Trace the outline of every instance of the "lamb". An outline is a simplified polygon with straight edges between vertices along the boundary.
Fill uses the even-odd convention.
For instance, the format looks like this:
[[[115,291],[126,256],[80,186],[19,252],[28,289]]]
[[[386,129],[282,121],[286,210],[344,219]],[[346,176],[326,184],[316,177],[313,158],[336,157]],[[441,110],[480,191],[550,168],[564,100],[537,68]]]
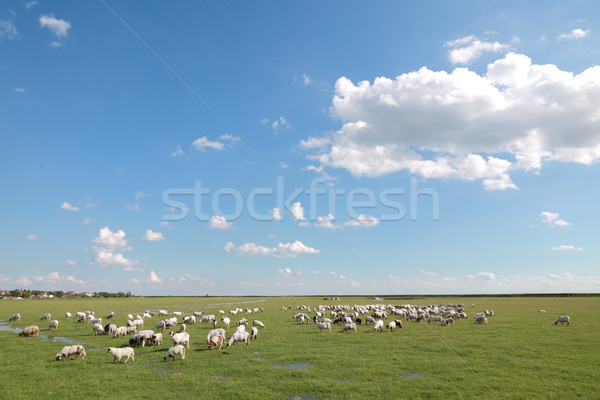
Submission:
[[[185,344],[188,349],[189,349],[190,336],[187,332],[179,333],[171,332],[171,334],[170,335],[174,345],[176,345]]]
[[[211,338],[214,336],[223,336],[225,341],[226,334],[225,330],[220,328],[218,329],[214,329],[210,331],[209,332],[207,336],[207,343],[210,344],[211,342]]]
[[[223,326],[228,327],[230,326],[230,320],[231,322],[230,318],[226,317],[224,317],[220,320],[222,320]]]
[[[322,322],[316,321],[315,323],[320,332],[323,330],[328,330],[330,334],[331,332],[331,324],[327,322]]]
[[[171,356],[175,361],[175,355],[179,355],[178,354],[182,355],[182,360],[186,359],[185,358],[185,350],[184,346],[180,345],[175,345],[177,346],[172,347],[169,349],[164,357],[164,359],[165,363]]]
[[[180,326],[180,331],[179,329],[180,334],[182,332],[186,332],[186,325],[187,324],[183,323]]]
[[[374,330],[375,332],[379,331],[382,332],[384,324],[382,320],[377,320],[374,325],[373,331]]]
[[[21,319],[21,315],[19,314],[15,314],[13,315],[9,318],[9,322],[12,321],[19,321]]]
[[[560,321],[561,325],[566,322],[568,326],[569,324],[570,326],[570,317],[566,315],[562,316],[561,316],[555,321],[555,325],[557,325]]]
[[[251,328],[250,336],[250,340],[256,340],[257,338],[258,332],[258,328],[254,327]]]
[[[149,343],[150,343],[155,346],[157,345],[161,345],[163,340],[163,336],[162,333],[156,333],[150,338]]]
[[[119,327],[114,331],[113,336],[113,338],[117,338],[119,336],[126,336],[128,332],[127,329],[127,327]]]
[[[26,337],[31,336],[39,336],[39,327],[37,326],[26,326],[23,331],[19,333],[19,336],[24,336]]]
[[[357,332],[357,328],[356,323],[349,323],[343,326],[345,327],[342,328],[342,332],[346,332],[347,331],[352,330],[356,333]]]
[[[49,313],[47,313],[43,315],[40,319],[41,320],[50,320],[51,316],[51,314]]]
[[[212,350],[213,347],[217,345],[219,346],[219,349],[221,349],[223,344],[225,341],[225,337],[222,335],[214,335],[216,336],[212,336],[209,341],[209,350]]]
[[[109,334],[114,335],[115,332],[117,328],[115,324],[107,324],[104,328],[105,331]]]
[[[99,333],[104,334],[106,333],[104,329],[101,324],[97,323],[94,323],[93,328],[93,335],[95,335]]]
[[[66,312],[65,314],[65,318],[69,319],[72,318],[72,314],[70,312]]]
[[[144,313],[142,318],[145,319],[151,319],[152,317],[153,316],[149,313],[146,312]]]
[[[60,352],[56,354],[55,358],[56,362],[64,359],[68,359],[70,356],[74,356],[73,359],[74,359],[81,355],[81,359],[84,360],[86,353],[84,347],[81,345],[73,345],[69,346],[65,346]]]
[[[107,319],[110,319],[115,317],[115,313],[112,311],[110,311],[107,317]]]
[[[114,364],[118,359],[119,363],[121,363],[121,359],[122,357],[126,357],[125,361],[123,362],[125,363],[131,358],[133,362],[135,362],[134,355],[134,349],[130,347],[118,348],[113,347],[109,347],[107,353],[108,353],[112,354],[114,358],[113,363]]]
[[[132,346],[136,346],[145,347],[146,342],[148,338],[144,335],[139,333],[135,333],[129,340],[129,345]]]
[[[237,342],[244,342],[246,347],[248,346],[249,338],[249,333],[244,331],[245,332],[237,332],[233,334],[227,344],[227,348],[228,348],[233,344]]]
[[[258,320],[254,320],[253,322],[253,326],[263,328],[265,327],[263,323],[262,322]]]
[[[53,320],[49,322],[49,329],[52,330],[57,330],[59,321],[57,320]]]
[[[397,326],[396,327],[396,323],[395,321],[391,321],[390,323],[385,326],[387,327],[385,328],[390,329],[391,332],[394,332]]]
[[[86,318],[86,316],[85,315],[82,315],[78,316],[78,322],[77,320],[78,324],[80,322],[85,322]]]

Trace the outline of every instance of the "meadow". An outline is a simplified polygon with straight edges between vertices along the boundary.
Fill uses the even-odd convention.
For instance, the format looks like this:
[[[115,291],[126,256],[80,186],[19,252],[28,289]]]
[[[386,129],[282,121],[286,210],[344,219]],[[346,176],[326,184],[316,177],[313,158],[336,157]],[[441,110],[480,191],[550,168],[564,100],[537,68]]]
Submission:
[[[375,333],[371,326],[360,325],[357,333],[341,333],[342,325],[334,325],[331,333],[318,331],[314,324],[300,325],[292,318],[298,305],[341,304],[374,304],[370,298],[343,297],[338,301],[326,301],[319,297],[212,298],[170,297],[99,299],[0,300],[0,377],[0,399],[75,398],[154,398],[335,399],[340,398],[465,399],[541,399],[598,398],[600,391],[598,375],[600,339],[600,297],[456,297],[413,299],[384,298],[383,304],[432,304],[465,303],[469,320],[457,320],[454,326],[442,327],[433,324],[405,321],[402,329]],[[237,344],[229,348],[207,350],[206,334],[212,327],[206,324],[188,325],[192,342],[184,360],[163,362],[163,356],[172,344],[167,335],[161,346],[137,348],[135,362],[113,364],[113,357],[105,352],[108,347],[127,346],[128,337],[92,336],[91,324],[65,318],[64,313],[91,310],[106,323],[109,311],[116,312],[115,325],[124,326],[127,313],[140,314],[146,309],[216,314],[219,309],[228,311],[237,307],[263,307],[265,312],[245,316],[248,320],[259,319],[267,326],[247,348]],[[88,354],[85,360],[55,361],[54,356],[65,344],[65,340],[84,345]],[[19,338],[17,329],[36,324],[41,328],[40,337]],[[496,311],[487,324],[475,324],[472,315],[486,308]],[[43,313],[52,313],[52,319],[59,320],[58,331],[49,332],[48,321],[39,321]],[[571,316],[571,326],[554,325],[556,317],[567,314]],[[144,327],[154,330],[159,317],[155,315]],[[21,321],[8,323],[8,319],[14,312],[22,315]],[[228,337],[235,331],[234,323],[241,317],[233,315]],[[294,309],[282,311],[282,306],[289,305]]]

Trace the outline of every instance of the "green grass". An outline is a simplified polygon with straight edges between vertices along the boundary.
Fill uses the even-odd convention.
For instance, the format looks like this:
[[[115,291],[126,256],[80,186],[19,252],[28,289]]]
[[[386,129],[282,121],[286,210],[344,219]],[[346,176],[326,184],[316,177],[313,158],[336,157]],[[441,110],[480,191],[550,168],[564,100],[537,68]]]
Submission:
[[[59,329],[53,335],[66,337],[84,345],[87,351],[86,360],[56,362],[53,357],[66,344],[34,338],[23,338],[10,331],[0,331],[0,377],[0,399],[39,398],[89,398],[93,396],[127,398],[206,398],[283,399],[298,396],[319,399],[343,398],[470,399],[539,399],[598,398],[600,391],[598,375],[600,335],[600,322],[597,317],[600,301],[599,297],[540,297],[428,298],[421,300],[383,301],[400,304],[477,303],[475,308],[466,310],[470,317],[476,310],[493,309],[496,314],[487,325],[476,325],[472,318],[456,321],[455,326],[445,327],[424,323],[405,322],[404,327],[394,332],[373,333],[372,327],[359,326],[358,333],[340,333],[341,325],[334,325],[333,333],[321,332],[312,324],[301,326],[294,322],[295,306],[331,303],[318,298],[264,298],[265,302],[230,305],[217,303],[264,300],[260,298],[163,298],[42,300],[0,300],[0,320],[5,323],[13,313],[21,313],[22,320],[9,325],[14,328],[37,324],[41,329],[41,337],[48,334],[48,322],[38,319],[49,311],[59,322]],[[91,324],[64,319],[64,312],[91,310],[104,319],[110,310],[116,312],[116,326],[124,326],[127,313],[140,314],[146,309],[214,313],[219,309],[228,310],[237,307],[264,307],[264,313],[245,317],[264,321],[267,328],[260,330],[258,340],[245,348],[238,344],[229,349],[208,351],[205,340],[209,326],[201,324],[187,326],[192,342],[184,360],[163,362],[162,358],[172,344],[167,336],[162,346],[136,349],[136,362],[112,365],[112,355],[105,353],[108,347],[125,346],[128,339],[92,335]],[[343,297],[338,304],[371,304],[369,298]],[[305,362],[311,366],[303,370],[279,369],[271,366]],[[570,326],[554,326],[555,318],[566,313],[573,319]],[[146,329],[154,329],[158,316],[146,323]],[[294,310],[282,311],[281,305],[294,305]],[[539,313],[541,307],[548,312]]]

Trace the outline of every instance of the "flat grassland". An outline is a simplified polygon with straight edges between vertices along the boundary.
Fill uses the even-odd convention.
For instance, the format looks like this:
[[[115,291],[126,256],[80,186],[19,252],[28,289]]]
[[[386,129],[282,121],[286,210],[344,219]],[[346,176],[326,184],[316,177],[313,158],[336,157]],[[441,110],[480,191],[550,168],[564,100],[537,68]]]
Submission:
[[[404,321],[404,328],[375,334],[371,326],[358,326],[358,333],[341,333],[342,325],[334,325],[331,333],[319,331],[313,324],[300,325],[292,318],[298,305],[341,304],[374,304],[370,298],[342,297],[340,301],[325,301],[320,297],[214,298],[175,297],[104,299],[0,300],[0,399],[37,398],[143,398],[330,399],[342,398],[463,399],[541,399],[598,398],[600,394],[600,317],[600,297],[457,297],[412,299],[384,299],[383,304],[432,304],[465,303],[468,320],[457,320],[453,326]],[[208,350],[205,340],[210,326],[206,324],[190,325],[191,347],[184,360],[164,362],[163,357],[172,343],[166,332],[162,346],[137,348],[135,362],[115,365],[106,348],[128,346],[128,337],[92,336],[91,324],[65,318],[64,313],[91,310],[106,323],[112,322],[124,327],[127,313],[140,314],[146,309],[216,314],[219,309],[227,311],[237,308],[264,307],[264,313],[244,315],[250,322],[259,318],[266,326],[246,349],[238,343],[230,348]],[[65,344],[65,339],[85,346],[88,355],[84,360],[54,362],[54,356]],[[20,338],[15,331],[29,325],[41,327],[40,338]],[[496,311],[487,324],[475,324],[472,315],[485,309]],[[59,321],[58,331],[48,331],[48,321],[39,321],[45,312]],[[571,326],[553,325],[559,315],[571,315]],[[154,330],[159,317],[155,315],[143,328]],[[21,321],[8,323],[8,319],[14,312],[22,315]],[[227,330],[228,338],[235,329],[235,322],[242,316],[232,316],[232,326]],[[109,311],[115,311],[115,320],[105,319]],[[289,305],[294,309],[283,311],[280,307]]]

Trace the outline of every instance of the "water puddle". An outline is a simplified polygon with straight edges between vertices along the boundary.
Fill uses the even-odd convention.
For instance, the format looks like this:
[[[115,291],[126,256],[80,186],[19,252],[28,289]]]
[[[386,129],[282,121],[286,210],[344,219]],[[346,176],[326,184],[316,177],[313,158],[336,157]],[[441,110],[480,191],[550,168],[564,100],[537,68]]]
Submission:
[[[422,373],[408,373],[401,376],[400,377],[400,378],[405,379],[412,379],[422,377],[425,375]]]
[[[85,342],[78,342],[74,340],[64,337],[57,336],[46,334],[48,335],[41,335],[39,336],[41,340],[41,341],[58,342],[64,343],[67,344],[82,344]],[[86,348],[86,351],[94,351],[92,350],[87,350]]]
[[[7,323],[0,323],[0,331],[10,331],[14,333],[19,333],[23,330],[19,328],[14,328],[10,327]]]
[[[213,376],[214,379],[219,380],[228,380],[231,378],[228,376]]]
[[[271,365],[271,367],[281,369],[299,370],[303,370],[308,368],[312,366],[311,364],[305,363],[290,363],[292,364],[276,365]]]

